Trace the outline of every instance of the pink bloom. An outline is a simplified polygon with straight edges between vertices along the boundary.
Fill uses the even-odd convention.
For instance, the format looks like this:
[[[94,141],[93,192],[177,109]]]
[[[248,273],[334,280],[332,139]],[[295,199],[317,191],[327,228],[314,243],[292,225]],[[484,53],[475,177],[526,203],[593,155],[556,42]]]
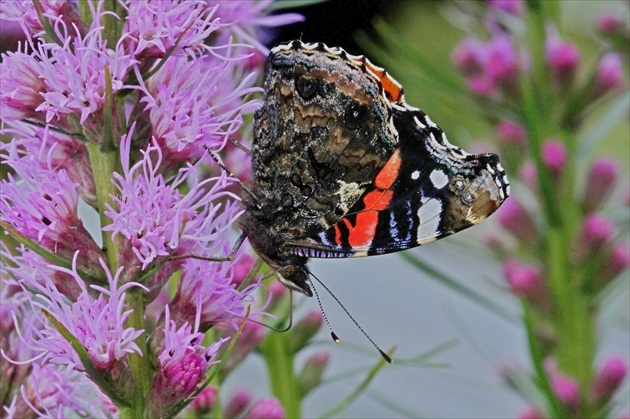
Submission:
[[[627,375],[628,369],[626,363],[622,358],[616,357],[611,357],[605,361],[597,373],[591,390],[594,397],[600,402],[605,402],[611,398],[622,383]]]
[[[245,419],[284,419],[286,416],[285,410],[279,402],[279,401],[274,398],[269,398],[267,399],[262,399],[256,402],[245,415]]]
[[[613,159],[604,157],[596,160],[592,165],[589,172],[587,180],[587,184],[583,199],[586,211],[593,211],[603,204],[614,188],[616,182],[618,177],[619,169],[617,162]]]
[[[165,53],[173,48],[179,39],[179,44],[174,52],[175,56],[195,56],[210,48],[203,42],[221,26],[220,19],[216,15],[216,10],[200,2],[141,1],[129,1],[127,15],[124,29],[125,35],[124,41],[126,50],[132,55],[144,58],[162,58]]]
[[[512,39],[510,36],[498,33],[494,35],[493,39],[486,46],[483,63],[483,69],[486,75],[496,83],[501,84],[511,83],[515,82],[519,71],[519,59]]]
[[[467,37],[455,47],[452,53],[452,59],[457,68],[465,74],[477,73],[481,71],[479,58],[481,54],[482,48],[481,42],[475,38]]]
[[[565,146],[560,142],[554,139],[548,139],[543,142],[541,151],[543,162],[547,166],[554,176],[558,177],[562,174],[568,158]]]

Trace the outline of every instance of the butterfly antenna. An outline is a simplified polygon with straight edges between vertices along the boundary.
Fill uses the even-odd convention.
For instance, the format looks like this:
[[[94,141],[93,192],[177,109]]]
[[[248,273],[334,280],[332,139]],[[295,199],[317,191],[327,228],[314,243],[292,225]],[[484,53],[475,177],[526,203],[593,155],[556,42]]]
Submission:
[[[330,331],[333,340],[337,345],[340,341],[340,340],[336,334],[335,334],[327,317],[322,305],[317,291],[315,287],[312,287],[314,293],[320,309],[320,311]],[[321,283],[317,278],[315,278],[317,281]]]
[[[315,279],[334,299],[356,326],[368,340],[378,351],[384,360],[391,364],[392,360],[390,356],[381,349],[365,331],[349,312],[336,296],[332,292],[323,282],[318,279],[315,275],[311,274],[311,277]],[[338,344],[339,340],[333,331],[330,325],[324,312],[317,292],[313,286],[314,294],[316,295],[320,309],[324,318],[330,329],[333,340]]]

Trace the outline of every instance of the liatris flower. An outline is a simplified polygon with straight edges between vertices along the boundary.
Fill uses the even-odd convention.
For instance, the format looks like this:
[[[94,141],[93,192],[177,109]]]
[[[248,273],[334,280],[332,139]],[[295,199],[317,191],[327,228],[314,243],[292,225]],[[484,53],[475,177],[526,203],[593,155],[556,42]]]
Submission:
[[[3,246],[2,296],[11,298],[10,311],[0,310],[0,328],[8,334],[0,340],[5,356],[0,365],[13,379],[4,398],[10,415],[87,416],[166,416],[181,408],[205,381],[207,372],[217,364],[216,354],[223,341],[233,337],[259,284],[242,284],[253,263],[242,248],[234,262],[221,260],[231,251],[230,234],[240,213],[237,196],[229,189],[235,181],[222,171],[214,177],[202,178],[202,163],[208,161],[206,150],[220,151],[231,136],[237,134],[258,103],[250,98],[263,60],[252,60],[253,46],[232,43],[223,33],[245,33],[260,46],[255,37],[259,27],[271,28],[298,19],[296,15],[264,16],[271,2],[240,2],[249,15],[246,29],[237,21],[221,21],[219,17],[229,15],[230,2],[220,2],[210,7],[206,2],[148,1],[80,2],[77,7],[65,0],[2,3],[2,18],[19,20],[27,35],[28,48],[3,55],[0,71],[2,133],[14,138],[1,148],[2,160],[13,172],[1,183],[0,214],[2,225],[22,246],[10,250]],[[88,232],[79,209],[81,198],[98,212],[100,224]],[[203,344],[205,330],[220,325],[225,336]],[[163,291],[171,276],[180,279],[172,288],[176,297]],[[145,307],[159,295],[161,306],[148,313]],[[33,361],[27,369],[17,364]]]
[[[208,386],[203,389],[201,393],[195,398],[191,404],[191,408],[195,410],[197,415],[210,411],[214,406],[216,402],[217,394],[217,389],[212,386]]]

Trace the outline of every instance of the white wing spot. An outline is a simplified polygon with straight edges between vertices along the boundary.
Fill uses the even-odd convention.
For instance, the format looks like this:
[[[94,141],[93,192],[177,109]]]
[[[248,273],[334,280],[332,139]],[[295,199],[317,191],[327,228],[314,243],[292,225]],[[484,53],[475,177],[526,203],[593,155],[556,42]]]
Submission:
[[[420,176],[420,172],[418,170],[414,170],[416,171],[412,172],[411,177],[412,180],[417,180]]]
[[[422,203],[424,204],[418,210],[419,227],[417,231],[417,240],[420,245],[426,244],[436,240],[437,237],[442,210],[441,202],[437,199],[429,199]]]
[[[436,189],[441,189],[448,184],[449,180],[448,177],[443,171],[439,170],[433,170],[430,175],[430,179]]]

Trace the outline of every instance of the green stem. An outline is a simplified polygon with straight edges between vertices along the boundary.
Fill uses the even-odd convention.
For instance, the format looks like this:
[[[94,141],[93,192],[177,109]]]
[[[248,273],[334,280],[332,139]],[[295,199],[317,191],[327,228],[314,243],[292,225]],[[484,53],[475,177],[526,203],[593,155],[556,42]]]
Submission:
[[[135,388],[131,398],[132,402],[130,407],[119,408],[121,419],[132,418],[142,418],[144,414],[146,398],[150,390],[152,370],[149,360],[147,342],[145,332],[135,340],[140,350],[140,354],[134,353],[129,355],[129,366],[134,379]],[[142,330],[145,328],[144,315],[145,311],[144,300],[144,293],[141,287],[132,287],[126,293],[126,298],[127,308],[133,310],[127,321],[127,327],[131,327],[137,330]]]
[[[265,360],[268,369],[271,387],[273,395],[281,402],[285,409],[287,418],[297,418],[301,418],[301,402],[298,382],[294,372],[294,354],[291,350],[291,346],[289,340],[290,336],[289,333],[270,333],[263,341],[259,347]]]

